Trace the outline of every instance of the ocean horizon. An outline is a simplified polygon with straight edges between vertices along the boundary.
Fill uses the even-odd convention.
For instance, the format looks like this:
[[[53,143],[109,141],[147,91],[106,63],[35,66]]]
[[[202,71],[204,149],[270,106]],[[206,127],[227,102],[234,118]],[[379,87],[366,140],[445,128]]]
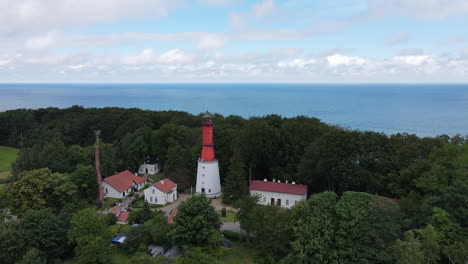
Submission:
[[[173,110],[184,111],[194,114],[208,111],[226,115],[238,115],[246,118],[271,114],[276,114],[285,117],[292,117],[302,115],[317,118],[328,124],[364,131],[369,130],[388,134],[407,133],[425,136],[468,134],[468,84],[289,84],[209,83],[95,83],[2,83],[0,87],[0,111],[12,110],[21,108],[34,109],[48,107],[66,108],[76,104],[86,107],[109,107],[138,108],[150,110]]]

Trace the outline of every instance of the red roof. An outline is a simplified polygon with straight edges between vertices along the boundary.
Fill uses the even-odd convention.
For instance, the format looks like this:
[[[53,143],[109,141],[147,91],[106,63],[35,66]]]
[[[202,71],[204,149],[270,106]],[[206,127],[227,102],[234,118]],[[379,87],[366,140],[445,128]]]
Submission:
[[[115,175],[108,177],[103,180],[104,181],[116,189],[120,192],[122,192],[130,188],[133,181],[136,184],[142,183],[148,179],[144,177],[140,177],[133,175],[130,171],[126,170]]]
[[[123,211],[118,215],[117,220],[119,222],[126,222],[128,221],[129,213],[128,211]]]
[[[302,195],[307,194],[307,186],[305,185],[297,184],[293,184],[274,182],[265,181],[253,180],[249,186],[249,190],[257,190],[262,191],[275,192],[293,194]]]
[[[117,206],[113,208],[111,212],[112,212],[112,214],[116,215],[119,211],[120,213],[121,207],[119,206]]]
[[[173,209],[169,217],[168,218],[168,224],[173,224],[174,222],[174,217],[177,216],[178,210],[176,207],[175,209]]]
[[[155,187],[165,193],[169,192],[171,190],[178,185],[175,184],[175,183],[168,179],[165,179],[158,182],[159,183],[154,184]]]

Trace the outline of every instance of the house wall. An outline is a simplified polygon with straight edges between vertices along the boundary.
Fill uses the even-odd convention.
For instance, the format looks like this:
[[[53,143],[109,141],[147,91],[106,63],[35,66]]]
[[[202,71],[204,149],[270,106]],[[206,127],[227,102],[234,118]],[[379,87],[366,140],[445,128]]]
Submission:
[[[153,175],[158,173],[160,169],[159,168],[159,164],[144,164],[140,165],[138,173],[141,174],[146,174]],[[146,173],[146,169],[148,169],[148,173]]]
[[[103,181],[104,195],[105,198],[114,198],[121,199],[126,197],[132,190],[132,188],[130,188],[122,192],[120,192],[109,184],[107,182]],[[134,186],[134,184],[131,185]]]
[[[255,190],[250,190],[250,194],[253,195],[257,194],[260,195],[260,201],[257,203],[267,205],[271,204],[271,200],[273,197],[275,204],[276,206],[279,198],[281,203],[280,206],[286,208],[291,208],[297,203],[301,200],[305,200],[306,198],[306,194],[302,195],[301,195],[282,193],[271,192]]]
[[[169,194],[167,194],[161,191],[155,187],[153,186],[152,186],[144,190],[145,200],[147,203],[152,204],[159,204],[163,205],[167,203],[170,203],[175,201],[173,198],[177,199],[177,191],[176,187],[174,188],[173,189],[173,193]]]

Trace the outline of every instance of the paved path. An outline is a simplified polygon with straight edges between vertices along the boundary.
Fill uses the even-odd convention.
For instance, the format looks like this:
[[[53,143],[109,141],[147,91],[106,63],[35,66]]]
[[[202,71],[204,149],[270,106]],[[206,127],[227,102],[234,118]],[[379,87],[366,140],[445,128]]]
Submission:
[[[227,230],[238,233],[241,233],[240,224],[239,222],[229,222],[227,223],[223,223],[221,227],[221,231]]]

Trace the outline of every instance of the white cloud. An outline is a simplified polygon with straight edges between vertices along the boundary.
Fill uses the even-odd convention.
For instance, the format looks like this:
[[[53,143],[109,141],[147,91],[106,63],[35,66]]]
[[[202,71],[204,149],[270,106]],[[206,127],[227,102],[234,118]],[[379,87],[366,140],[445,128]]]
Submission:
[[[363,58],[351,56],[344,56],[339,54],[335,54],[333,55],[325,57],[327,61],[329,66],[334,67],[342,65],[347,66],[352,66],[352,65],[356,66],[361,66],[369,62],[368,61],[368,60]]]
[[[59,28],[70,25],[84,25],[98,23],[108,23],[117,21],[123,19],[153,17],[162,17],[166,16],[173,10],[184,6],[184,1],[180,0],[173,0],[169,1],[161,0],[140,0],[136,1],[130,0],[82,0],[78,1],[74,0],[2,0],[0,3],[0,33],[15,33],[15,34],[37,30],[47,30]]]
[[[467,15],[468,13],[468,1],[464,0],[368,0],[368,7],[372,15],[377,16],[399,15],[422,20],[439,20],[450,16]]]
[[[159,57],[158,62],[165,64],[179,64],[191,62],[193,60],[192,56],[189,55],[182,50],[175,48],[177,49],[172,49],[166,52]]]
[[[130,56],[126,56],[122,58],[122,62],[123,64],[132,65],[138,65],[154,63],[156,59],[154,52],[152,49],[144,49],[142,52],[136,55]]]
[[[208,34],[202,38],[201,39],[198,44],[198,48],[202,49],[211,50],[215,49],[214,50],[222,48],[225,44],[227,40],[227,37],[223,35],[209,34]]]
[[[255,5],[253,8],[252,12],[255,17],[260,18],[264,17],[269,14],[273,12],[276,7],[275,2],[272,0],[266,0],[262,2]]]
[[[231,12],[229,15],[229,23],[234,26],[237,27],[243,27],[247,25],[247,22],[248,20],[246,15],[235,12]]]
[[[209,5],[225,5],[229,4],[233,2],[233,0],[200,0],[198,1],[202,4]]]
[[[393,57],[393,60],[400,63],[404,63],[413,66],[418,66],[424,63],[431,61],[433,61],[433,59],[431,56],[425,55],[415,55],[411,56],[397,56]]]

